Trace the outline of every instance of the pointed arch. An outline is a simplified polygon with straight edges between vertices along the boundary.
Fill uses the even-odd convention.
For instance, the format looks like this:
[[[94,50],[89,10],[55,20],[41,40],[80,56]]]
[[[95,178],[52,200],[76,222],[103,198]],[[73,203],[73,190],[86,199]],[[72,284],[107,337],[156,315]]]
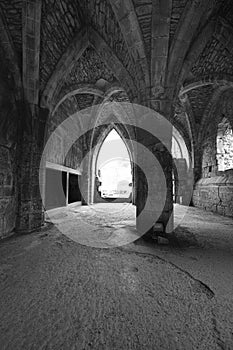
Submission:
[[[123,86],[132,98],[136,95],[136,88],[132,79],[127,70],[119,60],[115,54],[110,48],[104,40],[94,29],[90,28],[83,28],[76,36],[60,59],[57,65],[42,94],[40,105],[48,107],[52,105],[54,100],[64,81],[67,76],[70,72],[73,67],[78,61],[87,48],[91,45],[95,50],[102,60],[106,65],[113,73],[118,81],[120,81],[123,85]]]
[[[179,97],[182,98],[183,95],[194,89],[200,88],[201,87],[210,85],[219,86],[224,86],[233,87],[233,76],[225,74],[214,74],[210,75],[207,75],[203,76],[199,79],[200,78],[197,78],[190,82],[180,89]]]
[[[217,128],[216,147],[216,157],[218,169],[218,171],[223,171],[233,169],[233,135],[232,126],[229,120],[225,115],[220,121],[218,124]]]
[[[145,46],[141,30],[132,0],[119,0],[121,1],[110,0],[111,5],[114,13],[117,19],[126,43],[135,63],[141,67],[144,83],[147,88],[151,87],[150,86],[149,68],[145,48]]]
[[[95,166],[97,157],[102,144],[107,136],[111,130],[115,128],[118,133],[125,144],[131,159],[132,165],[136,158],[135,144],[130,141],[135,139],[134,131],[132,130],[131,123],[127,124],[128,116],[126,111],[122,107],[120,103],[110,102],[110,110],[108,107],[108,102],[104,101],[98,110],[95,124],[92,130],[90,142],[89,147],[89,157],[87,173],[91,180],[88,183],[87,197],[91,203],[93,200],[94,186]],[[107,111],[106,115],[103,108],[103,107],[106,105]],[[134,167],[132,170],[133,174],[135,170]],[[102,127],[98,127],[99,124]],[[127,143],[125,140],[128,139]]]
[[[115,122],[111,122],[106,128],[103,133],[99,135],[98,141],[98,145],[97,149],[98,149],[97,153],[99,153],[99,151],[101,148],[104,142],[110,133],[114,130],[115,130],[120,137],[124,143],[126,147],[129,154],[130,159],[133,163],[134,157],[132,153],[132,150],[127,142],[125,142],[126,137],[125,136],[123,133],[127,134],[127,138],[130,139],[130,134],[126,126],[122,126],[122,124],[118,124],[118,122],[116,119]]]
[[[202,17],[207,11],[210,5],[210,1],[198,0],[188,0],[184,11],[180,20],[174,37],[169,51],[168,71],[167,80],[167,84],[174,89],[176,87],[185,57],[186,56],[191,43],[197,31]]]
[[[55,106],[53,109],[51,114],[54,115],[57,110],[59,107],[64,101],[72,96],[74,96],[80,94],[92,94],[99,97],[103,98],[104,96],[104,92],[99,89],[94,85],[88,84],[75,84],[77,85],[73,85],[68,88],[64,95]]]
[[[12,72],[14,79],[16,90],[16,96],[19,100],[22,96],[22,78],[19,67],[18,62],[16,55],[14,45],[11,36],[7,27],[5,19],[1,9],[0,7],[0,40],[6,55],[6,59],[8,60],[10,71]]]
[[[138,92],[134,82],[128,71],[117,57],[113,51],[100,35],[92,28],[89,28],[88,34],[89,36],[89,41],[92,46],[99,55],[108,68],[111,70],[119,82],[120,82],[130,98],[132,100],[137,96]]]
[[[205,135],[206,129],[207,124],[209,123],[212,118],[213,120],[212,116],[216,110],[220,99],[222,94],[226,91],[233,88],[229,88],[229,86],[221,86],[215,91],[212,97],[205,110],[201,123],[198,136],[198,144],[201,146]]]
[[[74,38],[67,49],[62,56],[59,61],[43,92],[40,103],[42,107],[50,105],[53,99],[56,92],[61,86],[65,77],[69,74],[74,64],[81,56],[88,46],[89,45],[88,38],[87,29],[83,28]]]
[[[211,38],[215,31],[216,24],[214,20],[211,20],[202,30],[193,43],[187,54],[183,64],[182,67],[181,73],[179,78],[178,87],[181,86],[186,76],[192,67],[195,62],[203,51],[206,46],[208,42]]]
[[[23,22],[22,32],[23,68],[22,66],[23,76],[23,81],[24,93],[27,100],[31,105],[37,105],[39,100],[39,76],[40,54],[40,44],[41,22],[41,15],[42,1],[38,0],[32,2],[24,1],[22,11],[22,24]]]
[[[152,44],[151,63],[151,78],[152,92],[155,98],[164,92],[166,73],[167,63],[169,51],[170,22],[171,13],[172,5],[172,0],[153,0],[152,3],[152,39],[151,46]]]
[[[88,184],[88,196],[91,203],[93,202],[94,196],[94,186],[95,177],[97,173],[97,163],[100,151],[106,139],[111,132],[115,130],[124,144],[127,150],[131,165],[132,178],[134,178],[134,169],[133,165],[135,160],[134,148],[131,146],[130,139],[130,133],[125,124],[119,124],[118,119],[113,117],[111,123],[107,126],[105,128],[101,133],[94,128],[93,131],[92,141],[91,148],[92,149],[91,156],[89,159],[89,169],[88,171],[90,175],[90,180]],[[97,131],[98,134],[96,140],[94,135]],[[95,138],[95,144],[92,143]],[[126,140],[127,139],[130,141],[126,142]]]

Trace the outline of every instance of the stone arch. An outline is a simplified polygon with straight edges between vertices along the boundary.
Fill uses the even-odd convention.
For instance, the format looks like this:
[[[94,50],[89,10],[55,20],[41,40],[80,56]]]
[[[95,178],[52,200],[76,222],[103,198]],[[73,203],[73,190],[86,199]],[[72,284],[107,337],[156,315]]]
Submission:
[[[54,127],[56,127],[66,118],[67,118],[79,110],[72,109],[72,110],[66,109],[66,104],[72,104],[72,100],[71,102],[70,99],[74,99],[75,96],[83,95],[88,93],[88,94],[93,96],[93,104],[95,104],[95,97],[102,103],[94,109],[93,119],[97,118],[95,114],[101,113],[101,108],[105,102],[109,101],[114,95],[120,92],[125,94],[128,100],[127,95],[123,89],[116,83],[106,84],[106,88],[102,90],[95,85],[85,84],[78,84],[74,86],[70,86],[65,94],[59,101],[55,107],[50,113],[49,117],[47,121],[44,139],[44,144],[46,143],[51,132],[50,128],[54,123]],[[81,147],[82,154],[85,154],[87,151],[92,149],[92,141],[90,138],[90,132],[82,136],[80,143],[73,146],[74,148]],[[78,119],[76,122],[76,125],[82,132],[83,128],[82,121]],[[63,113],[63,108],[65,108],[65,114],[67,115],[61,118],[57,119],[56,114]],[[57,135],[57,141],[59,145],[59,135]],[[85,187],[85,184],[82,184],[82,187]],[[52,158],[49,162],[53,162]],[[58,161],[61,162],[62,158]],[[86,107],[92,107],[90,105]]]
[[[224,117],[227,117],[232,127],[233,123],[233,115],[229,117],[229,113],[232,109],[227,105],[232,102],[230,102],[233,89],[226,86],[223,86],[215,91],[211,100],[206,109],[202,122],[198,139],[200,152],[199,157],[200,164],[202,169],[202,177],[206,177],[213,176],[213,174],[217,175],[219,170],[218,168],[217,155],[217,142],[218,126],[221,122]]]
[[[172,147],[173,169],[173,199],[175,203],[187,205],[191,204],[190,203],[190,198],[187,194],[187,185],[190,189],[190,184],[192,184],[193,178],[193,173],[187,170],[193,168],[193,149],[190,150],[187,144],[187,137],[181,127],[176,125],[177,126],[173,126],[172,139]],[[179,169],[179,176],[177,170],[177,169]]]
[[[228,119],[224,116],[221,121],[218,125],[217,133],[217,137],[216,144],[217,152],[216,156],[217,160],[218,171],[223,171],[231,169],[233,169],[233,133],[231,125]]]
[[[103,133],[99,135],[99,137],[97,141],[96,140],[97,144],[93,153],[92,163],[93,161],[92,167],[94,172],[94,176],[97,175],[97,164],[99,155],[103,145],[106,139],[110,133],[114,130],[115,130],[120,137],[122,142],[123,142],[127,150],[130,161],[131,167],[131,172],[133,176],[134,167],[133,169],[133,167],[135,156],[132,152],[132,147],[130,147],[130,141],[125,140],[129,140],[130,136],[126,125],[118,124],[116,119],[115,121],[112,121],[110,125],[106,126],[106,128]]]
[[[54,100],[60,89],[66,77],[69,73],[74,65],[82,55],[88,46],[92,46],[98,54],[100,58],[113,73],[118,81],[122,82],[123,86],[127,93],[133,97],[137,96],[137,90],[132,79],[127,70],[120,61],[115,54],[101,36],[92,28],[83,28],[76,36],[71,43],[59,61],[41,96],[41,106],[46,106],[48,107],[53,106]]]
[[[215,28],[215,23],[213,20],[206,24],[206,25],[194,41],[184,61],[179,79],[178,85],[178,89],[182,84],[185,79],[185,78],[192,67],[192,66],[196,60],[200,55],[211,38],[214,32]]]
[[[143,79],[143,83],[141,84],[141,89],[140,93],[143,94],[144,86],[149,89],[150,83],[149,69],[142,32],[139,23],[132,0],[125,0],[118,2],[114,0],[110,0],[111,5],[115,14],[128,47],[135,62],[140,70],[138,73],[138,78],[141,83],[141,78]],[[127,30],[132,27],[131,31]]]
[[[233,119],[232,88],[223,87],[215,91],[212,101],[212,105],[207,106],[206,112],[200,129],[204,129],[199,135],[201,172],[200,177],[195,186],[193,197],[193,202],[196,206],[222,214],[220,215],[232,216],[232,209],[231,205],[232,197],[232,169],[228,168],[228,169],[219,167],[218,153],[219,149],[218,140],[219,124],[223,126],[223,130],[226,121],[228,118],[227,126],[231,131],[233,127]],[[230,146],[228,142],[228,151]]]
[[[133,179],[135,170],[133,165],[135,161],[136,157],[136,153],[135,146],[129,141],[136,139],[135,131],[131,125],[130,127],[130,120],[127,115],[127,112],[123,110],[120,104],[116,102],[109,102],[111,106],[110,109],[110,113],[108,110],[108,103],[106,99],[102,104],[98,110],[95,125],[92,130],[91,134],[89,150],[90,154],[88,163],[86,166],[86,171],[89,175],[88,188],[86,198],[88,198],[89,202],[93,202],[94,186],[95,172],[96,168],[95,168],[98,155],[104,141],[107,136],[111,131],[111,130],[115,129],[125,144],[129,154],[132,166]],[[96,127],[100,121],[101,121],[102,126]],[[107,105],[107,112],[105,113],[104,109]]]
[[[133,80],[128,71],[117,57],[113,51],[104,40],[93,28],[89,28],[88,32],[89,34],[89,41],[91,45],[96,51],[99,55],[105,64],[106,64],[116,77],[119,82],[121,82],[122,86],[129,96],[131,100],[137,97],[138,93],[137,89]]]
[[[204,86],[212,85],[218,87],[233,87],[233,76],[232,76],[225,74],[216,74],[212,75],[207,75],[203,76],[199,79],[200,78],[196,78],[194,81],[190,82],[186,85],[180,89],[179,97],[181,98],[190,91],[194,89],[200,88]]]
[[[4,15],[3,14],[1,8],[0,9],[0,40],[3,45],[3,48],[6,56],[5,57],[8,63],[9,69],[13,76],[14,81],[15,85],[15,96],[18,101],[22,98],[22,78],[19,67],[17,59],[13,42],[9,32],[6,24],[5,23]]]
[[[18,158],[20,144],[19,140],[21,136],[21,125],[23,125],[22,119],[21,108],[23,107],[21,99],[22,97],[22,81],[14,45],[4,16],[0,6],[0,82],[0,108],[1,112],[0,123],[0,185],[1,189],[0,208],[0,238],[7,236],[16,228],[17,222],[17,213],[19,206],[17,186],[18,175],[17,172],[21,164]]]
[[[90,84],[76,84],[78,85],[73,85],[66,89],[64,96],[62,97],[52,110],[51,115],[54,115],[57,110],[59,107],[64,101],[72,96],[74,96],[80,94],[92,94],[99,97],[103,98],[104,96],[104,92],[98,88],[97,89],[96,85]]]
[[[215,120],[215,117],[213,120],[212,116],[216,113],[217,109],[219,109],[219,102],[225,92],[229,90],[231,90],[233,89],[228,87],[230,86],[224,85],[226,86],[222,86],[216,89],[212,97],[205,110],[202,120],[199,130],[198,139],[198,144],[201,145],[205,136],[206,130],[208,129],[207,127],[209,122]]]
[[[57,90],[61,87],[65,76],[69,73],[73,66],[74,62],[78,60],[78,59],[83,53],[88,46],[89,42],[88,41],[87,29],[84,28],[80,31],[79,31],[72,41],[69,46],[60,59],[58,63],[43,92],[41,97],[40,104],[43,108],[43,106],[49,107],[51,105]]]
[[[208,1],[203,2],[199,0],[191,1],[193,0],[188,0],[180,21],[176,30],[175,35],[171,44],[170,51],[170,56],[168,64],[168,70],[167,81],[168,85],[173,87],[173,89],[176,89],[183,64],[184,60],[186,56],[191,43],[194,38],[199,26],[202,17],[205,13],[210,5]]]

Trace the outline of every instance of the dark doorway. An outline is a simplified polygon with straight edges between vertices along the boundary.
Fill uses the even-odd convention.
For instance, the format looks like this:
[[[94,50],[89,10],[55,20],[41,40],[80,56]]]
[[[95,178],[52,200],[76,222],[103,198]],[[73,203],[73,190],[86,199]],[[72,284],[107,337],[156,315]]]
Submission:
[[[45,196],[45,210],[61,207],[66,206],[66,197],[67,177],[67,173],[62,171],[47,168],[46,171],[46,175]]]
[[[81,194],[79,185],[80,177],[80,176],[75,174],[69,174],[69,185],[68,200],[68,204],[81,201]]]

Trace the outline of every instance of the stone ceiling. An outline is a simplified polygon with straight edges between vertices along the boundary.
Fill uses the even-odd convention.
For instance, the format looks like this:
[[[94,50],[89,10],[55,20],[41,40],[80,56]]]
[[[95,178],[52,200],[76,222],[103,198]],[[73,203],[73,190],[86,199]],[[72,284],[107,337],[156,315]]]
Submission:
[[[0,0],[0,15],[4,32],[4,38],[8,37],[8,43],[4,46],[5,50],[11,50],[15,53],[19,70],[24,78],[26,73],[32,78],[28,80],[29,87],[40,97],[43,93],[66,52],[74,46],[74,38],[85,28],[89,36],[90,28],[94,30],[106,46],[103,50],[107,52],[106,57],[116,56],[117,65],[104,61],[104,57],[100,57],[93,45],[87,45],[79,57],[74,56],[72,66],[62,78],[62,83],[55,95],[62,99],[62,94],[71,87],[80,84],[96,84],[101,78],[111,85],[115,82],[122,83],[116,75],[120,67],[124,67],[125,71],[121,76],[131,82],[132,88],[131,94],[139,99],[143,91],[149,99],[171,98],[176,102],[180,87],[193,84],[187,94],[191,111],[197,127],[201,124],[202,118],[213,95],[219,87],[217,83],[204,86],[198,80],[211,75],[213,80],[218,80],[220,75],[230,82],[233,75],[233,0],[165,0],[161,2],[154,0],[35,0],[41,11],[41,17],[39,24],[35,13],[34,2],[24,2],[20,0]],[[82,107],[94,102],[89,94],[76,96],[77,104]],[[179,122],[187,133],[187,127],[185,119],[180,116]],[[33,79],[39,82],[31,86]],[[28,64],[23,64],[26,57]],[[191,118],[190,113],[186,110],[187,115]],[[207,34],[203,35],[205,29]]]

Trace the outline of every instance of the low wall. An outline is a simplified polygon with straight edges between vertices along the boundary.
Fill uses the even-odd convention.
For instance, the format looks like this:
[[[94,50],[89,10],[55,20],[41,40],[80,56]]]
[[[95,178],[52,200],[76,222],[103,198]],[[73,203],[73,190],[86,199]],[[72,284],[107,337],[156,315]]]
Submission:
[[[194,206],[201,208],[205,210],[215,212],[221,215],[233,217],[233,169],[221,175],[207,178],[203,178],[196,183],[193,195],[193,202]]]
[[[12,152],[5,147],[0,147],[0,239],[9,236],[15,228],[16,208],[15,192],[14,177],[14,166],[12,156]]]

